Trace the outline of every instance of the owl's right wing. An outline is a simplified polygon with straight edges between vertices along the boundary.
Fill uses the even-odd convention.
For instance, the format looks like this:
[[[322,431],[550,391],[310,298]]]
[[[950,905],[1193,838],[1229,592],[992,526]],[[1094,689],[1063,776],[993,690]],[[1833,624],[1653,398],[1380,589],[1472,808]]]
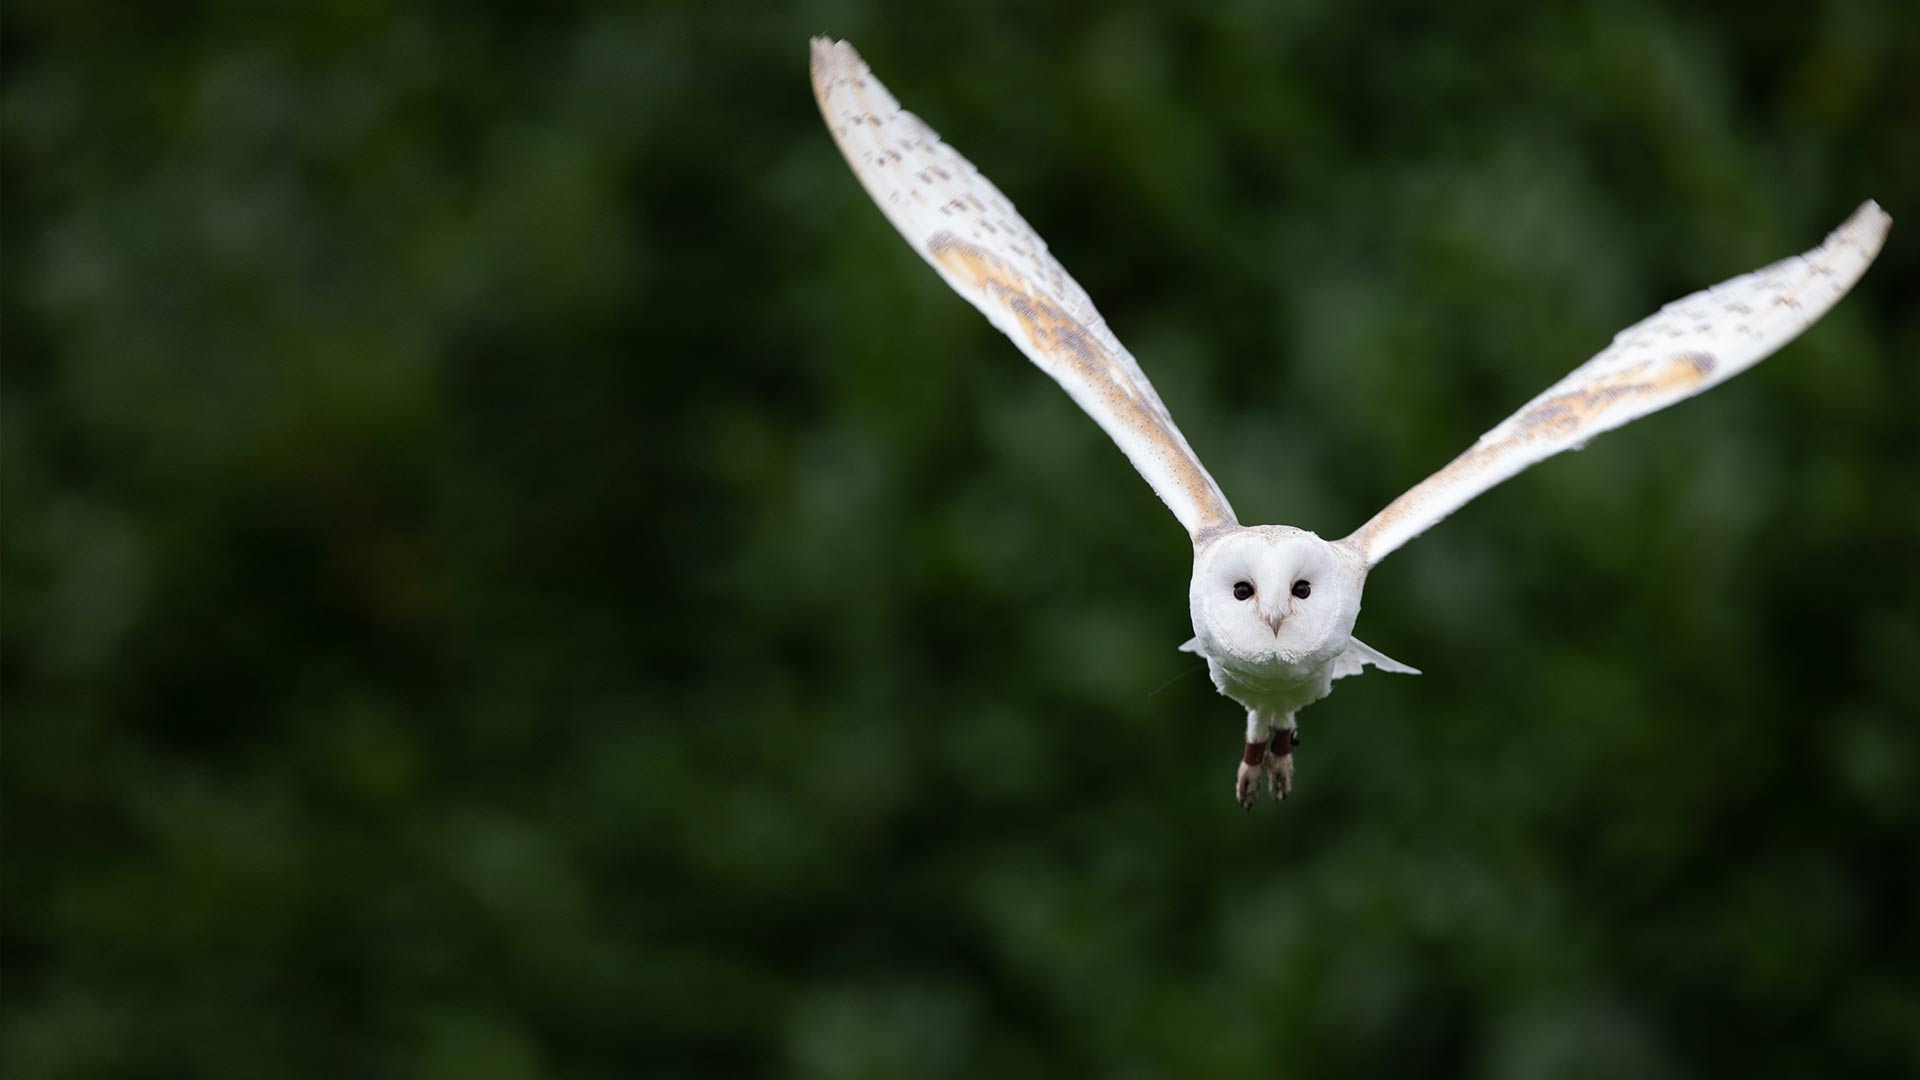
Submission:
[[[1883,244],[1892,219],[1875,203],[1868,200],[1816,248],[1677,300],[1616,336],[1613,343],[1502,422],[1446,466],[1399,497],[1342,542],[1356,546],[1371,566],[1487,489],[1546,458],[1580,446],[1593,437],[1702,392],[1757,364],[1805,330],[1844,296],[1872,262]]]
[[[811,76],[819,108],[838,146],[869,195],[913,248],[1081,406],[1111,437],[1193,537],[1237,521],[1225,497],[1187,443],[1138,364],[1114,336],[1085,293],[1050,254],[1008,199],[964,158],[912,113],[904,111],[849,44],[816,37],[811,44]]]

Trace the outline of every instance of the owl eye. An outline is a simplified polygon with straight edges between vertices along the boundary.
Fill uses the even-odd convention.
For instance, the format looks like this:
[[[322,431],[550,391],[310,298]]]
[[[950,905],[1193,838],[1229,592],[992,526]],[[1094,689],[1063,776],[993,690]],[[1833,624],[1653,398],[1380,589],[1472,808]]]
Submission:
[[[1251,583],[1244,581],[1239,581],[1234,584],[1233,589],[1233,594],[1236,600],[1244,601],[1250,598],[1254,593],[1254,588]]]
[[[1307,580],[1301,579],[1293,583],[1291,590],[1293,596],[1300,599],[1305,599],[1309,597],[1311,592],[1311,585]]]

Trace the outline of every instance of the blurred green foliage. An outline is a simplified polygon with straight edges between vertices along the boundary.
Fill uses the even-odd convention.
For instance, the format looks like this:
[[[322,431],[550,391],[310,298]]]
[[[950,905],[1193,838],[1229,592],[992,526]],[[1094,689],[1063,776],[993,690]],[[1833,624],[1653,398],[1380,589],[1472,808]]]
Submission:
[[[8,1077],[1049,1076],[1911,1076],[1920,1066],[1915,834],[1920,825],[1920,244],[1920,24],[1905,3],[1080,5],[812,3],[754,13],[717,4],[15,3],[5,13],[3,349],[4,960],[0,1068]],[[903,246],[851,177],[816,116],[805,73],[808,34],[850,37],[887,83],[1012,195],[1132,346],[1244,518],[1342,534],[1660,302],[1811,246],[1866,196],[1897,218],[1883,259],[1834,314],[1753,374],[1496,489],[1375,573],[1359,633],[1426,676],[1366,676],[1305,714],[1299,797],[1245,816],[1228,796],[1242,721],[1184,655],[1186,538],[1100,432]]]

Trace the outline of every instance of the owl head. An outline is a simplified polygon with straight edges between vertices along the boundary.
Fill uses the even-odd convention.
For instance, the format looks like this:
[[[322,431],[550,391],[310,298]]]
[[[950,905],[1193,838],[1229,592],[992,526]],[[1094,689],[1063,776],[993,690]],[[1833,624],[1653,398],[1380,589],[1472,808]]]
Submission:
[[[1357,551],[1347,545],[1331,543],[1310,532],[1292,527],[1265,526],[1235,530],[1198,549],[1189,596],[1193,625],[1206,655],[1265,665],[1275,660],[1299,667],[1317,666],[1345,649],[1358,614],[1367,566]]]

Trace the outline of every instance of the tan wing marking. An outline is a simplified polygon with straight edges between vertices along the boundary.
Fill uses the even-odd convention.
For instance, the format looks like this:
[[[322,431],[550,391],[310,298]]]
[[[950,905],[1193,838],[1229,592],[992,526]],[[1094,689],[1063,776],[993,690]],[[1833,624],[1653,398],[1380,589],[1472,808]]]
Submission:
[[[1650,359],[1533,404],[1515,419],[1519,431],[1498,445],[1504,447],[1544,436],[1558,440],[1572,439],[1626,399],[1651,396],[1662,399],[1704,381],[1719,363],[1711,353],[1696,351],[1662,359]]]
[[[1094,334],[1002,260],[978,246],[943,231],[932,235],[927,248],[934,262],[958,282],[990,298],[1012,315],[1036,355],[1069,367],[1077,374],[1077,380],[1056,379],[1069,388],[1077,383],[1098,396],[1114,418],[1150,445],[1151,451],[1198,508],[1201,518],[1194,534],[1235,520],[1231,510],[1219,497],[1218,490],[1185,447],[1156,403],[1144,400],[1132,380]]]
[[[1544,439],[1561,446],[1579,441],[1582,432],[1596,428],[1597,422],[1629,400],[1651,397],[1664,402],[1681,396],[1710,376],[1719,363],[1713,353],[1693,351],[1669,357],[1649,359],[1536,402],[1502,426],[1507,435],[1474,446],[1380,511],[1354,538],[1366,552],[1376,536],[1437,493],[1461,484],[1517,448]]]

